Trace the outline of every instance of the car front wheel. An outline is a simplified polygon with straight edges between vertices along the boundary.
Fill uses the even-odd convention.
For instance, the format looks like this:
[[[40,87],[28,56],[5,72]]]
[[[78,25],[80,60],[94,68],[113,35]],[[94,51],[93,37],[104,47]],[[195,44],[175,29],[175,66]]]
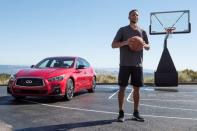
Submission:
[[[73,98],[74,92],[74,84],[72,80],[73,79],[68,79],[66,86],[65,99],[67,100],[71,100]]]
[[[26,98],[25,96],[17,96],[13,95],[14,99],[16,100],[20,100]]]

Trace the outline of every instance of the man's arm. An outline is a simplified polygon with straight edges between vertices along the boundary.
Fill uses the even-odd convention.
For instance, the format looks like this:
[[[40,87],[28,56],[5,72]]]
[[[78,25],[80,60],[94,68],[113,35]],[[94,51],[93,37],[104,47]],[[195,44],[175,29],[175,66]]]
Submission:
[[[113,41],[111,46],[113,47],[111,48],[119,48],[123,46],[128,45],[128,42],[126,41],[121,42],[115,41]]]
[[[150,45],[145,43],[144,42],[144,46],[143,46],[145,50],[149,50],[150,49]]]
[[[128,45],[128,42],[127,41],[123,41],[123,28],[120,28],[117,33],[111,45],[112,48],[119,48],[123,46]]]
[[[143,46],[145,50],[149,50],[150,48],[148,37],[146,32],[144,31],[143,30],[142,34],[144,42],[144,46]]]

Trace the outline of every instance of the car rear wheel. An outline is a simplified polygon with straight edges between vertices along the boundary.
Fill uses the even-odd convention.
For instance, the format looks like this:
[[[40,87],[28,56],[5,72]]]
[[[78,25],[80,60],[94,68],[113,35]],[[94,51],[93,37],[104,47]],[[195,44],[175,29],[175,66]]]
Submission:
[[[67,100],[71,100],[73,98],[74,92],[74,84],[72,80],[73,79],[68,79],[66,87],[65,98]]]
[[[92,85],[91,89],[88,89],[89,94],[90,93],[94,93],[95,92],[96,82],[96,78],[94,77],[93,76]]]

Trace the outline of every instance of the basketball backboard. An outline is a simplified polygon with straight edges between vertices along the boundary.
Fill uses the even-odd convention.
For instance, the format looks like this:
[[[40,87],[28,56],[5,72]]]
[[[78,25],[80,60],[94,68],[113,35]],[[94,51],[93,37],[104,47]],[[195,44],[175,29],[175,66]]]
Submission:
[[[172,30],[173,35],[174,34],[185,33],[190,33],[191,31],[190,17],[190,13],[189,10],[182,10],[178,11],[174,11],[156,12],[152,12],[150,15],[150,23],[149,32],[151,35],[166,34],[167,34],[167,30]]]

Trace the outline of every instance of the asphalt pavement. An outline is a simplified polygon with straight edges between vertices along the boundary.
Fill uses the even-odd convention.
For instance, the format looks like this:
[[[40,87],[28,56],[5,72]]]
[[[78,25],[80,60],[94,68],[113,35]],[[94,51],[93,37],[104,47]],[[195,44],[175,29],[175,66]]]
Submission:
[[[177,87],[173,87],[165,88],[148,86],[141,88],[140,114],[145,118],[145,122],[139,122],[131,120],[133,108],[132,90],[129,86],[125,93],[125,117],[126,119],[124,123],[117,122],[118,108],[117,100],[118,86],[114,85],[98,85],[95,93],[88,93],[86,90],[76,94],[74,98],[70,101],[65,101],[64,99],[56,98],[57,99],[44,97],[40,98],[34,97],[28,97],[19,101],[17,101],[11,96],[6,93],[6,86],[0,87],[0,131],[6,129],[2,127],[2,122],[12,129],[18,131],[62,131],[66,130],[73,131],[120,131],[124,130],[135,131],[197,131],[197,85],[180,85]]]

